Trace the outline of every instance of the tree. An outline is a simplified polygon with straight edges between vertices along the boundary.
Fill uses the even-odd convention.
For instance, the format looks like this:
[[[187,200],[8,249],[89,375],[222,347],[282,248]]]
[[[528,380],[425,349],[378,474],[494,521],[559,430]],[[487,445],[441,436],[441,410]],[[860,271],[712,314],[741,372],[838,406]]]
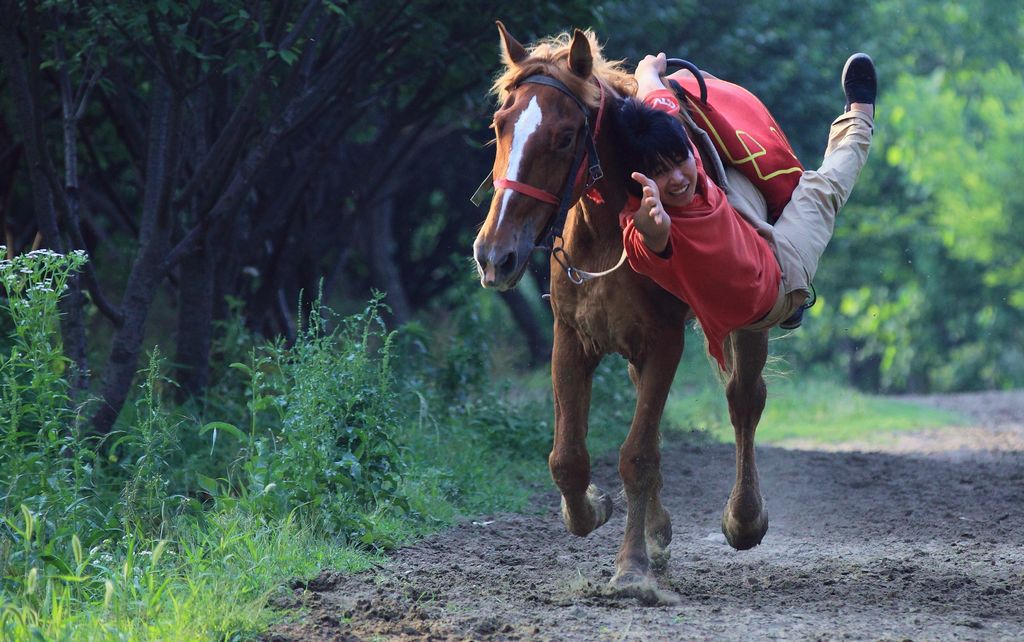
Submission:
[[[402,269],[401,248],[417,225],[422,194],[411,194],[409,175],[437,173],[439,144],[460,140],[462,130],[486,111],[488,78],[497,61],[492,21],[469,1],[341,2],[326,0],[286,3],[221,0],[146,3],[130,0],[80,7],[55,1],[41,3],[9,1],[2,35],[5,81],[16,88],[6,108],[27,159],[38,228],[51,249],[86,248],[98,272],[85,274],[91,299],[112,323],[113,335],[98,386],[103,403],[92,418],[95,431],[108,433],[128,395],[157,294],[169,288],[177,300],[177,375],[185,394],[200,395],[206,386],[214,319],[228,314],[227,296],[242,298],[251,325],[271,334],[294,331],[291,306],[301,289],[310,294],[326,274],[329,284],[352,281],[389,290],[396,322],[403,322],[424,299],[409,287],[425,280]],[[87,372],[82,298],[69,297],[64,341]],[[544,19],[518,5],[507,12],[536,27],[588,8],[583,2],[556,6]],[[455,208],[438,232],[472,227],[476,214],[467,205]],[[438,245],[430,260],[459,251]],[[101,286],[122,291],[110,304]],[[60,127],[54,127],[54,107],[61,108]],[[64,150],[58,163],[50,159],[55,150]]]

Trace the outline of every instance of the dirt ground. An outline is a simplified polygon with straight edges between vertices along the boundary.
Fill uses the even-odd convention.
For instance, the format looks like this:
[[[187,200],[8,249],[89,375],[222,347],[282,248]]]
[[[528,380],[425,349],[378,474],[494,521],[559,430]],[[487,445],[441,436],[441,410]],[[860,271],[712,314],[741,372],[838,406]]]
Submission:
[[[742,553],[727,546],[717,524],[733,478],[733,447],[668,441],[663,448],[664,501],[673,518],[672,560],[657,582],[683,599],[677,606],[645,606],[634,599],[605,597],[600,590],[613,574],[614,557],[623,532],[624,506],[620,500],[610,522],[584,540],[567,534],[558,515],[558,496],[553,490],[538,497],[539,516],[500,514],[479,517],[393,554],[387,566],[351,577],[325,573],[284,601],[306,606],[302,619],[277,626],[267,640],[400,641],[508,640],[625,641],[794,639],[943,640],[1024,640],[1024,392],[910,398],[915,402],[953,409],[974,418],[971,426],[892,436],[871,444],[839,444],[826,451],[808,444],[758,448],[758,462],[771,523],[762,545]],[[595,479],[606,489],[621,488],[613,458],[595,462]]]

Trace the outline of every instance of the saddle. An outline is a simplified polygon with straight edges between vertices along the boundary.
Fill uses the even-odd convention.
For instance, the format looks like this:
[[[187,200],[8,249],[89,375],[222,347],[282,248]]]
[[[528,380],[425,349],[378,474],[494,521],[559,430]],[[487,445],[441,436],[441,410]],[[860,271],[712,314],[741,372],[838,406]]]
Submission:
[[[725,167],[733,167],[742,174],[765,196],[768,212],[768,222],[774,224],[789,201],[804,169],[779,125],[758,98],[745,89],[701,71],[706,89],[702,90],[692,71],[679,71],[666,78],[669,85],[686,108],[680,114],[699,152],[710,177],[728,194],[729,190]]]

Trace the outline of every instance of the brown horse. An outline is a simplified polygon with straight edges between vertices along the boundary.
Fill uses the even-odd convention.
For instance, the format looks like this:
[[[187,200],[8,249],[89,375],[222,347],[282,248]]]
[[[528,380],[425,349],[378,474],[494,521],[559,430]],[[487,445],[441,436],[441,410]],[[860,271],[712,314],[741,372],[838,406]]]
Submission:
[[[496,157],[493,169],[496,188],[487,217],[473,244],[482,286],[504,290],[514,287],[524,272],[531,252],[560,224],[560,205],[569,210],[559,251],[552,255],[550,301],[555,319],[552,364],[555,416],[553,449],[548,459],[552,477],[561,492],[563,520],[571,533],[584,537],[607,521],[613,509],[610,496],[590,482],[590,462],[586,444],[592,376],[603,355],[617,353],[628,359],[630,376],[638,394],[631,431],[619,451],[619,468],[628,508],[625,531],[611,587],[628,592],[654,586],[651,567],[667,560],[672,531],[670,518],[661,503],[659,422],[684,345],[684,324],[692,315],[688,305],[626,266],[602,278],[581,282],[572,265],[594,269],[615,265],[623,250],[619,214],[625,203],[630,169],[618,163],[606,106],[636,91],[635,81],[616,63],[604,60],[593,33],[580,31],[539,42],[529,52],[498,24],[506,70],[493,85],[502,106],[495,112]],[[739,330],[727,338],[727,398],[736,440],[736,479],[723,513],[722,528],[728,542],[739,550],[758,545],[769,527],[755,466],[754,435],[767,395],[761,372],[767,357],[768,333]],[[600,196],[590,193],[582,168],[599,164],[604,175],[593,184]]]

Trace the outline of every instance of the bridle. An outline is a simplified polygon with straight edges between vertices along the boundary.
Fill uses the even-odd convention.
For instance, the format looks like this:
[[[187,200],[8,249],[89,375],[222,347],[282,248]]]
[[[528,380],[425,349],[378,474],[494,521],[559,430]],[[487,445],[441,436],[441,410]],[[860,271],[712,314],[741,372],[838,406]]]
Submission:
[[[613,268],[597,273],[586,272],[573,266],[564,246],[562,232],[579,183],[586,177],[586,181],[579,193],[582,197],[604,176],[597,151],[596,144],[604,111],[606,93],[604,85],[599,81],[600,97],[596,123],[591,128],[589,107],[563,83],[554,77],[537,74],[521,80],[517,86],[529,83],[549,86],[570,97],[583,114],[584,119],[580,129],[585,144],[578,144],[570,170],[559,196],[528,184],[503,178],[494,179],[492,171],[470,200],[479,207],[492,185],[496,189],[508,189],[558,207],[557,215],[551,219],[538,237],[537,248],[550,251],[553,257],[565,271],[572,282],[579,285],[586,281],[612,272],[625,262],[625,250],[619,261]],[[584,155],[589,161],[584,175]]]

